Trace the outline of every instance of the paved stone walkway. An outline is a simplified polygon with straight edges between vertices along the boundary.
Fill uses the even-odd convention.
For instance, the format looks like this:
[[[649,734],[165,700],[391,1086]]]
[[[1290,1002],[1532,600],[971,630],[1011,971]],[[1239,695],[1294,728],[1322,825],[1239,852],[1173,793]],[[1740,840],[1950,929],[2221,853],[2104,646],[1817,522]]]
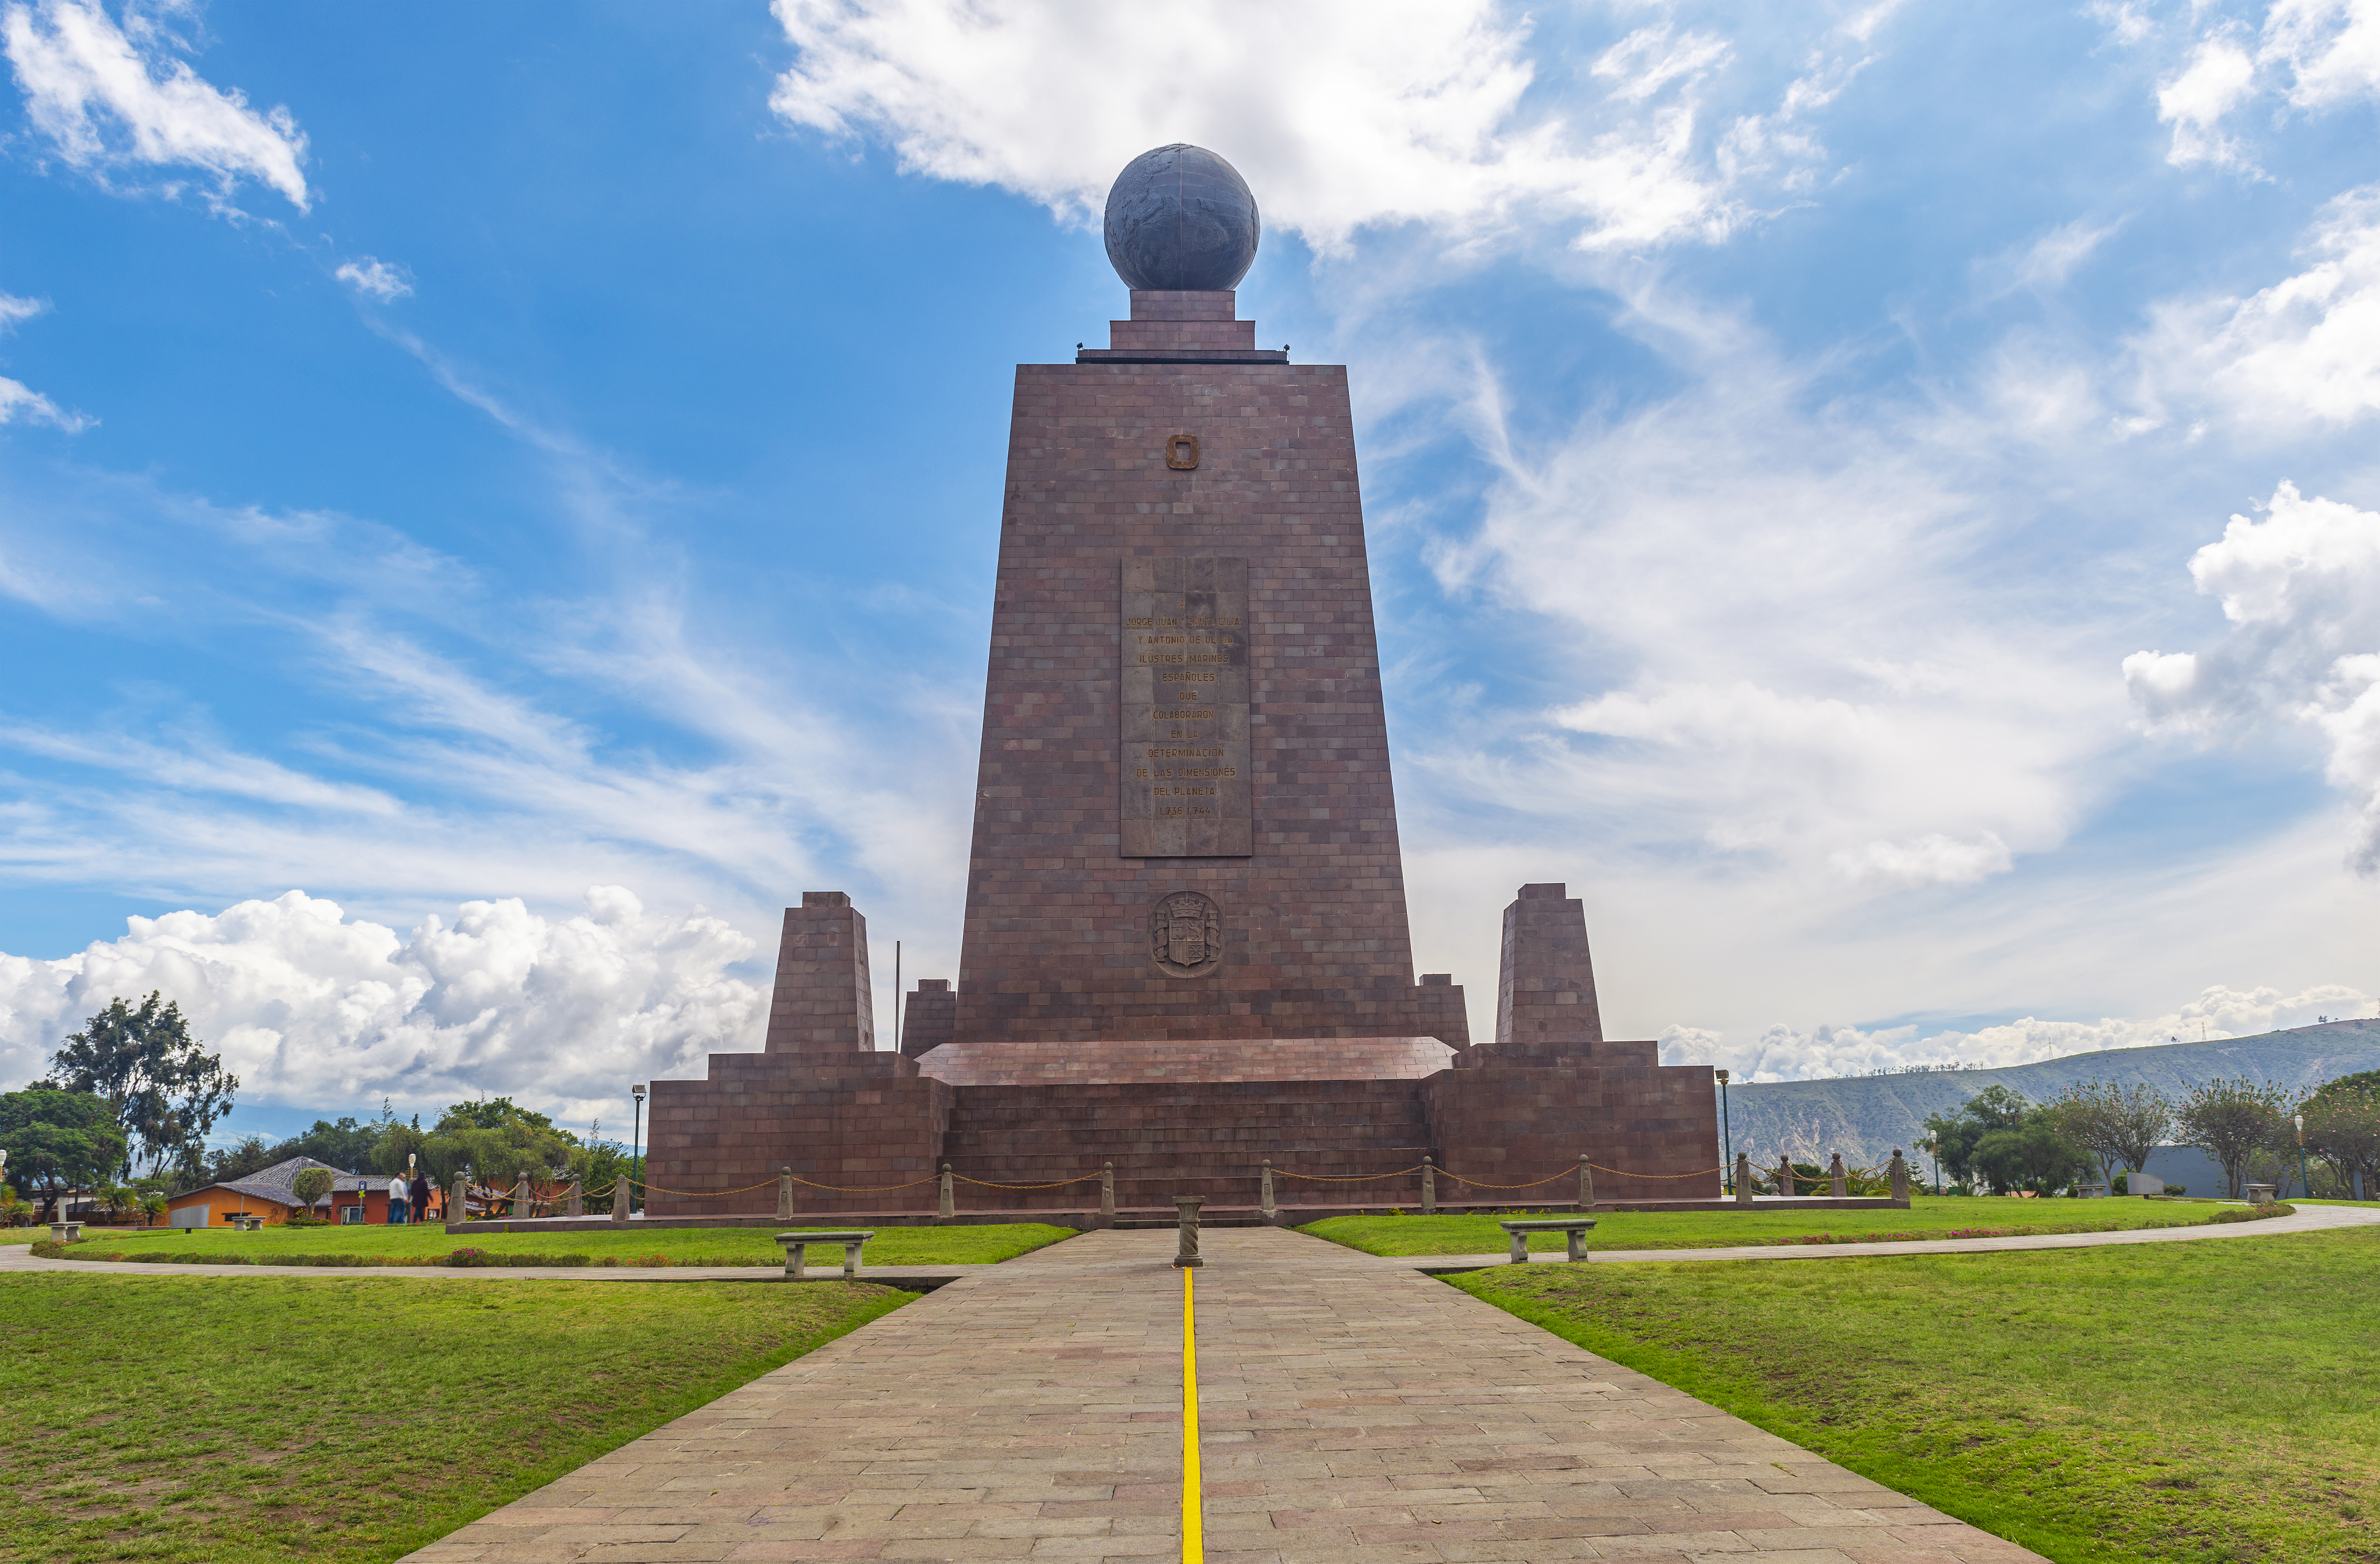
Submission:
[[[1418,1272],[1285,1231],[1210,1231],[1196,1283],[1207,1555],[1220,1564],[1309,1564],[1621,1558],[1671,1564],[1755,1556],[1781,1564],[1999,1564],[2035,1558],[1634,1373],[1624,1371]],[[1097,1232],[968,1276],[611,1454],[411,1556],[426,1564],[837,1559],[1143,1559],[1178,1557],[1181,1283],[1170,1232]]]

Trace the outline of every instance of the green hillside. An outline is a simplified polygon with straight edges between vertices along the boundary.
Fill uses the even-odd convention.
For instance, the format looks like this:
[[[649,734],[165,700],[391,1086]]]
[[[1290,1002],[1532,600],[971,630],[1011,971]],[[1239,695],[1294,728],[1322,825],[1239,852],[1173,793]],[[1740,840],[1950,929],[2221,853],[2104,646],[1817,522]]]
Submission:
[[[2339,1022],[2250,1037],[2090,1052],[2022,1066],[1855,1078],[1730,1085],[1727,1095],[1735,1149],[1772,1162],[1781,1148],[1799,1160],[1822,1163],[1838,1149],[1851,1165],[1881,1165],[1897,1146],[1905,1152],[1923,1134],[1922,1122],[1929,1114],[1949,1112],[1987,1085],[1999,1083],[2038,1102],[2074,1084],[2101,1080],[2149,1083],[2175,1096],[2192,1085],[2219,1077],[2244,1076],[2303,1091],[2338,1075],[2380,1068],[2380,1020]]]

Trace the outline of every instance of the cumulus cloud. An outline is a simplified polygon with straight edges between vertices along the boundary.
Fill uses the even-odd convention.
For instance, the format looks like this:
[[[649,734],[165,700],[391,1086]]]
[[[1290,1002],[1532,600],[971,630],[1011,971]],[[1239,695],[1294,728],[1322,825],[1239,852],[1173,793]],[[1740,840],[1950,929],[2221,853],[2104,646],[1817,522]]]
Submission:
[[[345,262],[336,269],[334,276],[360,294],[384,303],[413,295],[409,271],[402,266],[382,261],[372,256],[361,256]]]
[[[1729,56],[1725,39],[1656,24],[1633,31],[1590,64],[1585,77],[1600,93],[1554,113],[1525,102],[1538,73],[1528,55],[1529,22],[1485,0],[1352,0],[1282,7],[1244,0],[1175,9],[1161,26],[1139,11],[1081,0],[1058,6],[1000,0],[775,0],[774,9],[797,56],[777,83],[771,105],[788,123],[827,134],[882,139],[912,173],[1018,190],[1075,221],[1094,218],[1119,167],[1143,149],[1177,139],[1205,144],[1234,161],[1257,192],[1269,226],[1295,230],[1318,249],[1337,249],[1366,225],[1419,224],[1467,241],[1532,222],[1557,224],[1587,249],[1632,248],[1726,233],[1743,213],[1702,141],[1696,84]],[[1828,95],[1807,90],[1769,115],[1760,165],[1809,150],[1794,127]]]
[[[754,941],[713,915],[652,914],[625,888],[600,885],[585,891],[583,915],[548,919],[516,899],[466,902],[448,918],[431,915],[405,937],[300,891],[241,903],[212,915],[192,911],[130,919],[127,935],[52,962],[0,954],[0,1076],[14,1085],[38,1074],[60,1039],[113,998],[161,990],[179,1004],[196,1031],[242,1081],[241,1099],[310,1108],[372,1104],[386,1097],[409,1109],[434,1109],[470,1096],[504,1094],[573,1122],[616,1115],[632,1080],[703,1073],[705,1053],[758,1048],[766,1018],[767,990],[728,971],[754,952]]]
[[[2220,540],[2196,551],[2189,568],[2200,592],[2217,598],[2231,629],[2225,641],[2204,652],[2138,651],[2123,661],[2128,687],[2153,727],[2217,738],[2240,734],[2267,720],[2300,721],[2320,734],[2328,749],[2327,779],[2348,794],[2357,810],[2348,861],[2360,875],[2380,876],[2380,515],[2321,497],[2309,500],[2284,480],[2259,519],[2234,515]]]
[[[82,415],[63,410],[48,397],[10,378],[0,376],[0,425],[19,421],[50,425],[71,433],[79,431],[91,426],[93,420]]]
[[[2152,423],[2161,421],[2166,403],[2210,402],[2246,424],[2345,424],[2380,407],[2380,184],[2344,192],[2325,204],[2299,249],[2306,268],[2245,298],[2219,297],[2168,302],[2153,311],[2153,327],[2139,342]]]
[[[128,165],[195,167],[213,176],[220,200],[244,176],[269,185],[303,212],[311,200],[303,172],[307,140],[285,106],[255,111],[240,91],[217,90],[169,52],[174,42],[158,28],[120,28],[97,0],[39,0],[39,4],[11,4],[0,12],[0,41],[25,96],[30,121],[66,164],[100,178]]]
[[[2277,0],[2266,16],[2260,58],[2283,69],[2290,79],[2289,103],[2301,108],[2321,109],[2380,92],[2380,0]]]
[[[6,333],[22,321],[45,312],[49,307],[47,300],[20,297],[0,293],[0,333]]]
[[[2152,1019],[2104,1018],[2095,1022],[2044,1021],[2034,1017],[1971,1031],[1942,1031],[1919,1039],[1915,1026],[1867,1030],[1853,1026],[1822,1026],[1807,1031],[1779,1024],[1746,1041],[1735,1042],[1714,1031],[1673,1026],[1659,1039],[1663,1061],[1728,1067],[1739,1082],[1838,1078],[1917,1065],[2012,1066],[2099,1050],[2212,1038],[2244,1037],[2314,1024],[2320,1019],[2360,1019],[2380,1014],[2380,1000],[2346,986],[2324,985],[2288,994],[2272,987],[2244,990],[2209,987],[2195,1000]]]
[[[2223,136],[2218,129],[2223,117],[2252,93],[2256,63],[2246,51],[2229,38],[2213,38],[2201,42],[2180,74],[2160,86],[2157,95],[2159,119],[2173,126],[2168,161],[2180,167],[2200,163],[2242,167],[2250,166],[2236,142]]]

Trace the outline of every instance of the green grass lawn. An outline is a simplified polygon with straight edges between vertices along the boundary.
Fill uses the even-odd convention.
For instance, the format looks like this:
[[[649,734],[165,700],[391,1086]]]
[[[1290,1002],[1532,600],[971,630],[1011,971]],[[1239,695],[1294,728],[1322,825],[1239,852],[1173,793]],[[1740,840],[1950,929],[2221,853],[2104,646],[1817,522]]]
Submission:
[[[2112,1231],[2200,1224],[2210,1220],[2218,1207],[2214,1202],[2125,1199],[2021,1201],[2002,1198],[1917,1195],[1909,1210],[1695,1212],[1601,1212],[1586,1240],[1590,1249],[1724,1247],[1737,1244],[1939,1239],[1948,1237]],[[1365,1252],[1390,1256],[1502,1253],[1510,1242],[1492,1216],[1463,1215],[1325,1218],[1300,1230]],[[1562,1234],[1532,1234],[1531,1252],[1564,1250]]]
[[[1597,1352],[1707,1400],[1862,1473],[2065,1564],[2151,1560],[2160,1564],[2343,1564],[2380,1556],[2380,1230],[2361,1229],[2247,1241],[1787,1264],[1749,1261],[1672,1266],[1537,1266],[1470,1273],[1453,1283]]]
[[[897,1306],[911,1295],[870,1284],[699,1282],[656,1288],[558,1282],[354,1281],[317,1278],[156,1279],[52,1273],[8,1276],[0,1292],[0,1559],[23,1560],[390,1560]]]
[[[67,1256],[81,1259],[140,1259],[152,1255],[214,1263],[270,1263],[301,1255],[351,1255],[369,1263],[425,1264],[468,1247],[500,1255],[578,1255],[596,1265],[783,1266],[784,1250],[773,1241],[777,1227],[524,1233],[446,1234],[442,1226],[338,1225],[299,1229],[266,1228],[251,1234],[225,1230],[85,1231],[83,1243],[67,1247]],[[864,1251],[865,1264],[884,1266],[997,1263],[1075,1235],[1075,1229],[1018,1222],[968,1226],[879,1228]],[[813,1267],[841,1263],[841,1249],[810,1251]],[[46,1239],[46,1230],[33,1229],[27,1233]],[[808,1230],[824,1231],[820,1224],[800,1224]]]

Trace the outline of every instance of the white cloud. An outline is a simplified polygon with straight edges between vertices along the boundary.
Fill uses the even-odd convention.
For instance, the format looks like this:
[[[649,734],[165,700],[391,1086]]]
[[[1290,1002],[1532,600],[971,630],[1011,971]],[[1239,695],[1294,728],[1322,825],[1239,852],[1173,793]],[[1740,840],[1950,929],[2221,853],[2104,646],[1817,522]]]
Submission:
[[[2152,309],[2152,328],[2137,342],[2151,426],[2164,419],[2166,403],[2215,403],[2250,425],[2343,424],[2380,408],[2380,184],[2344,192],[2325,205],[2300,249],[2307,268],[2244,299],[2226,297],[2170,301]]]
[[[2380,91],[2380,0],[2278,0],[2267,14],[2259,60],[2283,67],[2291,78],[2289,100],[2299,108],[2321,109]]]
[[[1998,299],[2022,289],[2047,291],[2063,286],[2074,272],[2122,226],[2120,221],[2100,224],[2084,217],[2056,227],[2030,243],[1977,263],[1975,271],[1986,299]]]
[[[1731,1042],[1720,1032],[1673,1026],[1659,1038],[1663,1061],[1726,1067],[1742,1082],[1823,1079],[1923,1064],[1993,1068],[2013,1066],[2100,1050],[2247,1036],[2314,1024],[2319,1017],[2358,1019],[2380,1014],[2380,1000],[2347,986],[2322,985],[2289,994],[2270,987],[2246,990],[2212,986],[2192,1001],[2154,1018],[2106,1018],[2094,1022],[2046,1021],[2033,1017],[1972,1031],[1943,1031],[1918,1039],[1916,1026],[1867,1030],[1853,1026],[1821,1026],[1806,1031],[1778,1024],[1748,1041]]]
[[[2159,120],[2174,126],[2168,161],[2179,167],[2203,162],[2224,166],[2249,167],[2237,143],[2219,133],[2220,120],[2252,92],[2256,63],[2243,48],[2228,38],[2218,37],[2201,41],[2182,72],[2160,86],[2157,95]]]
[[[11,330],[21,321],[31,319],[46,311],[50,307],[46,300],[20,297],[0,293],[0,333]]]
[[[90,428],[93,420],[84,416],[62,410],[48,397],[32,390],[14,379],[0,376],[0,425],[20,421],[48,424],[71,433]]]
[[[1852,882],[1901,887],[1972,884],[2014,867],[2010,848],[1995,834],[1986,830],[1973,840],[1962,840],[1937,832],[1901,842],[1874,841],[1860,848],[1837,851],[1828,860],[1837,872]]]
[[[1143,149],[1178,139],[1207,145],[1234,162],[1257,191],[1269,227],[1294,230],[1320,249],[1341,248],[1363,226],[1420,224],[1463,241],[1549,224],[1586,249],[1637,248],[1725,234],[1742,215],[1719,170],[1699,150],[1694,82],[1728,55],[1726,40],[1657,26],[1637,30],[1594,62],[1586,75],[1603,95],[1557,113],[1524,102],[1538,73],[1526,53],[1530,24],[1486,0],[1352,0],[1286,6],[1235,0],[1174,9],[1161,22],[1130,6],[992,0],[775,0],[775,11],[798,56],[780,79],[771,103],[789,123],[832,135],[881,139],[911,173],[1015,189],[1077,221],[1096,216],[1117,170]],[[1773,142],[1791,154],[1791,120],[1817,102],[1780,106]]]
[[[2153,726],[2217,737],[2237,735],[2272,719],[2308,722],[2328,744],[2327,778],[2350,796],[2358,811],[2348,861],[2360,875],[2380,876],[2380,515],[2325,498],[2306,499],[2286,480],[2278,486],[2261,520],[2234,515],[2221,540],[2197,550],[2189,567],[2200,592],[2218,598],[2231,632],[2219,646],[2201,653],[2137,652],[2123,661],[2128,686]]]
[[[767,1012],[767,990],[727,971],[753,952],[755,942],[714,916],[651,914],[625,888],[600,885],[585,891],[585,915],[555,920],[531,914],[518,899],[465,902],[450,919],[431,915],[405,937],[300,891],[240,903],[212,915],[192,911],[129,920],[128,933],[55,962],[0,955],[0,1076],[14,1084],[39,1074],[59,1039],[113,998],[163,990],[242,1083],[240,1099],[309,1107],[370,1106],[386,1096],[409,1109],[433,1109],[470,1096],[504,1094],[582,1126],[593,1115],[617,1119],[627,1084],[652,1075],[701,1075],[706,1052],[757,1049]]]
[[[335,277],[360,293],[385,304],[414,293],[408,270],[367,255],[345,262],[336,269]]]
[[[142,27],[128,36],[95,0],[39,0],[39,5],[11,4],[0,12],[0,40],[27,101],[29,118],[67,164],[98,176],[120,165],[191,166],[213,175],[221,197],[243,176],[270,185],[303,212],[311,201],[302,170],[307,140],[285,106],[256,112],[239,91],[219,91],[165,51],[170,41],[158,30]]]

